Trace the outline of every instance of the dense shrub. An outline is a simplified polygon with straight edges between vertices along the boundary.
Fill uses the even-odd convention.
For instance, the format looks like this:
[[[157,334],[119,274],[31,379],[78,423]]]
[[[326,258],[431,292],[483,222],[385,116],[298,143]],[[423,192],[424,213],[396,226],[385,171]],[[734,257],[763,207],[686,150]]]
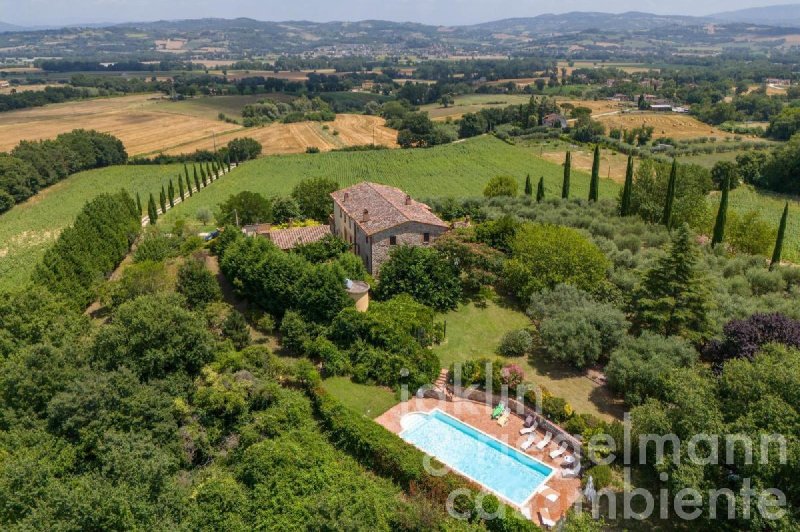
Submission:
[[[245,137],[232,140],[227,144],[227,155],[229,155],[231,160],[238,163],[257,158],[262,152],[262,147],[260,143],[252,138]]]
[[[605,370],[609,385],[614,392],[624,397],[627,404],[633,406],[643,403],[648,397],[664,397],[662,378],[675,368],[691,366],[697,360],[698,352],[685,340],[678,337],[665,337],[645,331],[640,337],[627,337],[620,346],[611,353],[610,360]]]
[[[511,176],[501,175],[490,179],[483,192],[483,195],[488,198],[503,196],[510,197],[516,197],[518,190],[518,185],[516,179]]]
[[[211,302],[221,299],[221,291],[218,283],[216,279],[209,269],[205,265],[205,261],[201,258],[190,258],[179,268],[176,286],[176,291],[184,296],[190,308],[199,307]]]
[[[498,348],[498,353],[507,357],[518,357],[523,356],[529,353],[533,345],[533,340],[529,332],[523,328],[518,330],[510,331],[504,335]]]
[[[752,360],[762,347],[770,343],[777,343],[792,347],[800,347],[800,320],[791,319],[784,315],[776,313],[769,314],[755,314],[746,319],[740,320],[733,320],[725,325],[722,340],[716,340],[710,343],[704,354],[714,362],[718,368],[727,360],[741,358]]]
[[[506,264],[503,275],[504,284],[514,295],[523,300],[528,300],[534,293],[563,283],[573,285],[585,291],[596,290],[605,277],[610,263],[596,246],[579,232],[571,228],[549,225],[527,223],[521,226],[517,231],[512,242],[512,257]]]
[[[301,180],[293,189],[291,195],[297,203],[302,216],[313,219],[326,224],[330,215],[333,211],[333,203],[330,194],[339,188],[338,183],[333,179],[322,177]]]

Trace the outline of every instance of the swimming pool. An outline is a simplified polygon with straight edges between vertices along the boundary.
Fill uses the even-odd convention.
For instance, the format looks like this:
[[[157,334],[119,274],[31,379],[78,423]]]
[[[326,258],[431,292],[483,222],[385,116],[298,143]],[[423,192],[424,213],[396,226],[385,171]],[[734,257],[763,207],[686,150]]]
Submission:
[[[522,507],[553,474],[552,468],[496,439],[437,409],[427,413],[408,413],[402,420],[404,430],[400,433],[400,437],[437,459],[452,469],[478,483],[516,506]]]

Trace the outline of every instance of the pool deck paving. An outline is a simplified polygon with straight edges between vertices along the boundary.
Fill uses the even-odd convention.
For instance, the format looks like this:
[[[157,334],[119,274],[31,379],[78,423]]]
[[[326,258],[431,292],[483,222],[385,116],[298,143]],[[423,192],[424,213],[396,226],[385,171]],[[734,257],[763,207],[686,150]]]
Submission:
[[[414,412],[428,412],[438,409],[522,452],[519,445],[527,439],[527,435],[519,435],[524,425],[523,418],[513,413],[504,428],[491,418],[492,406],[456,397],[448,401],[430,398],[414,398],[396,405],[374,420],[395,434],[399,434],[403,429],[401,422],[404,415]],[[581,478],[563,478],[563,473],[569,469],[563,466],[565,457],[573,455],[572,450],[555,459],[550,458],[550,452],[558,448],[558,444],[552,441],[542,450],[538,450],[535,444],[527,451],[528,455],[553,468],[555,473],[537,492],[535,496],[521,509],[523,514],[540,524],[538,509],[547,508],[553,521],[558,521],[581,496]],[[552,502],[542,494],[548,487],[558,493],[558,499]],[[544,436],[544,430],[537,429],[537,444]]]

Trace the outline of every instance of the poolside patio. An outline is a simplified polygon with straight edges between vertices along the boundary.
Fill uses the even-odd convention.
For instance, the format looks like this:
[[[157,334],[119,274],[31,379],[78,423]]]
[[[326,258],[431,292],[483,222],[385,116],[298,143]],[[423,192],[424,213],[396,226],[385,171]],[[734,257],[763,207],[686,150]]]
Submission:
[[[437,408],[478,429],[521,451],[520,446],[528,437],[519,433],[525,423],[520,416],[513,413],[504,428],[491,418],[492,408],[485,404],[456,397],[451,401],[428,398],[415,398],[397,405],[374,420],[397,435],[402,431],[401,420],[404,415],[413,412],[429,412]],[[578,499],[581,495],[581,478],[564,478],[563,473],[572,468],[563,466],[566,456],[572,456],[572,451],[567,451],[560,457],[552,459],[549,453],[558,448],[558,444],[550,442],[540,451],[535,444],[526,451],[528,455],[553,468],[555,473],[521,511],[538,524],[542,524],[538,511],[545,508],[553,521],[558,521]],[[543,439],[545,432],[541,429],[537,429],[536,443]]]

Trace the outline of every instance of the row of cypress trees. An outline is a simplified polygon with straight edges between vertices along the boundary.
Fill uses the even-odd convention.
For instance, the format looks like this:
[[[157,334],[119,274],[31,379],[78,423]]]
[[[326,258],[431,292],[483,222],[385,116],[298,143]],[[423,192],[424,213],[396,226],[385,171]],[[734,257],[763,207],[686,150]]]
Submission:
[[[232,167],[229,155],[225,161],[219,160],[213,160],[209,162],[199,163],[199,172],[196,164],[192,164],[192,176],[191,180],[188,166],[184,162],[184,172],[177,175],[178,186],[177,191],[182,202],[187,196],[192,197],[194,192],[206,187],[213,181],[217,180],[224,171],[230,172]],[[151,224],[155,224],[159,216],[159,207],[162,214],[166,212],[168,203],[170,208],[175,208],[176,190],[173,180],[171,178],[166,189],[162,186],[157,203],[154,197],[151,193],[147,205],[147,214]],[[136,204],[139,214],[143,214],[143,207],[140,195],[137,193]]]

